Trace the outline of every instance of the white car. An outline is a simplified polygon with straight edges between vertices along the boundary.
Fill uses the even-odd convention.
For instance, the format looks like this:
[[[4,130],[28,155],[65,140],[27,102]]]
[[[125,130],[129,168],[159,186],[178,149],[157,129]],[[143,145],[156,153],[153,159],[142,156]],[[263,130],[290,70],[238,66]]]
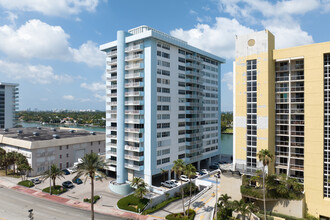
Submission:
[[[168,181],[170,181],[170,182],[177,186],[181,184],[176,180],[172,179]]]
[[[204,173],[209,174],[209,171],[206,169],[205,169],[200,170]]]
[[[189,182],[189,178],[185,175],[181,175],[180,178],[180,179],[185,182]]]

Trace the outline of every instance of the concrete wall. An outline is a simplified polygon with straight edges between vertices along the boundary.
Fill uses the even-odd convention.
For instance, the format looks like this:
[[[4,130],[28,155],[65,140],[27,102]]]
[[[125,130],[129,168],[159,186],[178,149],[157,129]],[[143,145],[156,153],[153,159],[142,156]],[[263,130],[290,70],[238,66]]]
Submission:
[[[242,183],[241,177],[237,176],[233,176],[229,173],[227,174],[222,174],[220,180],[220,195],[225,194],[229,195],[230,196],[232,200],[238,200],[242,199],[242,196],[240,192],[240,187]]]
[[[304,199],[300,200],[286,200],[282,199],[284,200],[272,201],[267,201],[267,211],[269,211],[295,217],[300,218],[304,218],[305,210],[305,203]],[[259,206],[262,211],[263,209],[263,201],[256,201],[256,204]]]

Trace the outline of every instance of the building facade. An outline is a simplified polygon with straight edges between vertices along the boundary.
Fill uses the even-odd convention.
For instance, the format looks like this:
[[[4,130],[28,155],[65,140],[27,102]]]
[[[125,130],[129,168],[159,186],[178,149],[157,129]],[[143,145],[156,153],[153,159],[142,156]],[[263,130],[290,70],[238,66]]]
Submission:
[[[220,152],[220,79],[221,65],[225,60],[189,45],[185,42],[146,26],[140,26],[127,32],[117,31],[117,40],[103,45],[99,48],[108,54],[106,60],[107,77],[107,103],[106,152],[111,171],[116,171],[118,183],[123,183],[127,180],[132,180],[134,176],[142,177],[150,186],[163,170],[171,170],[174,160],[182,159],[187,163],[192,163],[199,167],[201,162],[207,164],[213,159],[218,159]]]
[[[8,83],[4,83],[0,82],[0,128],[11,128],[15,126],[16,124],[16,111],[18,108],[18,84]]]
[[[275,157],[267,172],[280,174],[284,173],[291,177],[297,178],[304,184],[306,207],[306,211],[314,216],[329,219],[330,215],[330,184],[329,180],[330,172],[330,122],[330,88],[329,84],[330,62],[330,42],[314,44],[283,49],[274,49],[275,38],[268,30],[236,37],[236,57],[234,67],[234,167],[247,173],[252,173],[261,167],[256,157],[256,153],[262,149],[268,149]]]
[[[50,165],[55,164],[61,169],[72,167],[76,162],[86,154],[94,152],[100,154],[105,154],[105,134],[101,132],[91,132],[79,129],[74,130],[66,128],[54,128],[40,127],[38,128],[28,128],[6,129],[0,131],[0,147],[6,150],[6,152],[10,152],[15,151],[24,155],[28,161],[33,170],[30,174],[31,176],[35,176],[43,174],[47,170]]]

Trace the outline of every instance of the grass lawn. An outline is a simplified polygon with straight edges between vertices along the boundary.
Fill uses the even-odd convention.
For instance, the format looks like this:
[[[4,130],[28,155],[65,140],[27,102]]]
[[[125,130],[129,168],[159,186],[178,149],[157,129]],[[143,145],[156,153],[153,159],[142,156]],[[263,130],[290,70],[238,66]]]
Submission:
[[[99,195],[95,195],[94,198],[94,205],[101,197]],[[89,203],[91,203],[91,199],[89,198],[84,198],[83,201]]]
[[[233,132],[233,128],[227,128],[221,133],[228,133],[232,134]]]
[[[18,178],[22,177],[20,175],[16,174],[14,174],[12,170],[8,170],[7,175],[9,177]],[[0,170],[0,176],[7,176],[5,174],[5,170]]]
[[[135,212],[139,212],[139,210],[142,210],[148,204],[149,200],[144,198],[145,199],[140,199],[134,196],[134,194],[131,194],[119,200],[117,204],[118,208],[126,210]]]
[[[51,190],[52,194],[57,195],[59,195],[67,191],[67,189],[59,185],[57,185],[56,184],[55,189],[52,185]],[[49,193],[49,187],[45,188],[42,190],[42,191],[46,193]]]
[[[32,187],[34,186],[34,182],[33,184],[32,181],[28,180],[23,180],[25,181],[21,181],[17,184],[19,185],[31,188]]]

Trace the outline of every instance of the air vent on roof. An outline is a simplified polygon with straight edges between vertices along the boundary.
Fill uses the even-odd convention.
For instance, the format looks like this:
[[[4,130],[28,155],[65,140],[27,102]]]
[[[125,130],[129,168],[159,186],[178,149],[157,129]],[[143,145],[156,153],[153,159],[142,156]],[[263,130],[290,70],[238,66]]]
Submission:
[[[39,136],[39,133],[37,132],[33,132],[34,137],[35,136]]]
[[[89,133],[92,135],[96,135],[96,133],[92,131]]]
[[[55,131],[56,131],[56,128],[53,128],[50,130]]]
[[[53,139],[59,139],[61,137],[59,135],[55,134],[53,134]]]
[[[8,132],[8,128],[6,128],[2,130],[5,132]]]
[[[41,127],[37,127],[38,130],[41,130]]]
[[[24,132],[21,130],[17,130],[18,135],[19,134],[22,134]]]

